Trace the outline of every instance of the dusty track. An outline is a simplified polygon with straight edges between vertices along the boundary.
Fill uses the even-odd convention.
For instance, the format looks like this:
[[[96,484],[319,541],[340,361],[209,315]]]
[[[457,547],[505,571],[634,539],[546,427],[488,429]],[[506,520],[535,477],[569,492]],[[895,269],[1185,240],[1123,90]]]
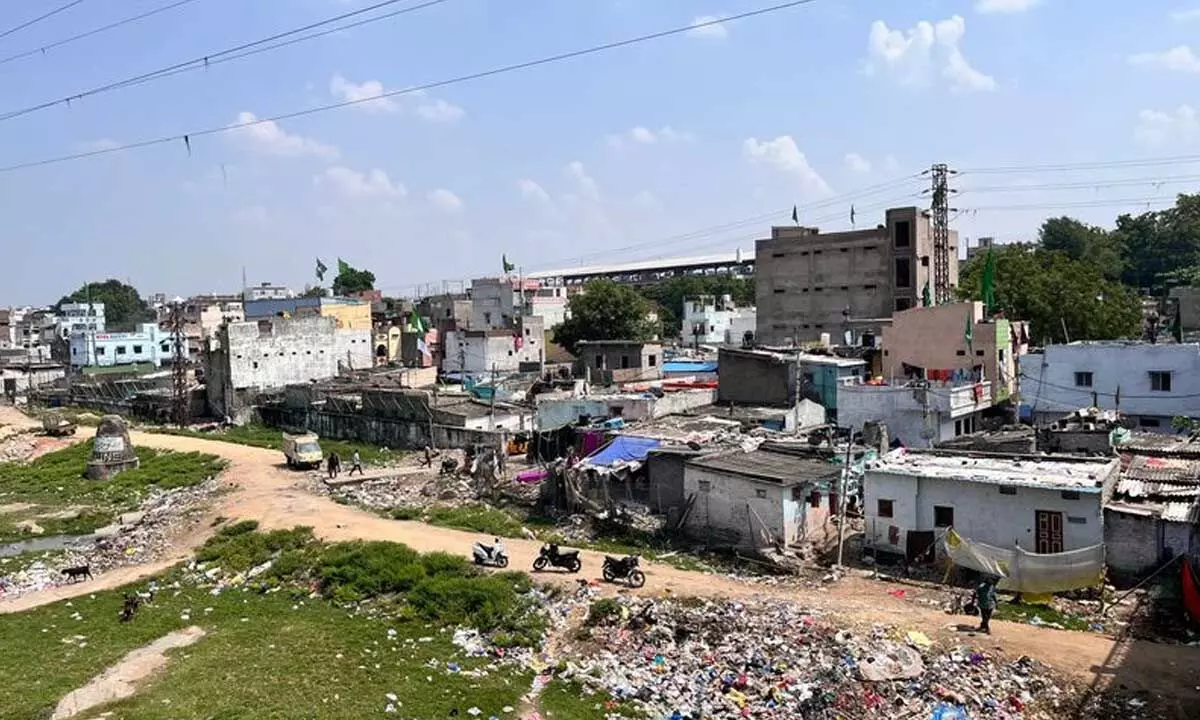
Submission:
[[[231,462],[223,477],[231,491],[219,497],[209,515],[258,520],[264,530],[309,525],[320,538],[333,541],[363,539],[399,541],[421,551],[440,550],[467,555],[478,535],[414,522],[387,520],[304,490],[304,478],[283,466],[279,452],[201,439],[135,432],[130,434],[134,444],[163,449],[212,453]],[[1200,649],[1115,639],[1095,634],[1041,629],[1021,624],[995,622],[992,637],[963,639],[972,644],[1030,656],[1089,683],[1104,684],[1110,682],[1172,698],[1182,712],[1200,713]],[[661,564],[646,564],[647,584],[641,593],[658,594],[666,590],[675,594],[715,597],[785,596],[815,610],[836,613],[858,623],[883,622],[947,637],[956,635],[953,619],[944,613],[889,596],[883,583],[849,577],[828,588],[816,590],[753,585],[719,575],[685,571]],[[106,573],[92,582],[69,585],[0,602],[0,613],[14,612],[75,596],[122,585],[159,572],[172,563],[168,561]],[[529,568],[540,546],[536,541],[506,539],[514,570]],[[211,532],[206,522],[195,535],[177,539],[177,558],[183,558]],[[584,551],[584,577],[596,577],[604,555]],[[0,408],[0,424],[32,423],[10,408]],[[574,579],[544,572],[542,579],[570,583]]]

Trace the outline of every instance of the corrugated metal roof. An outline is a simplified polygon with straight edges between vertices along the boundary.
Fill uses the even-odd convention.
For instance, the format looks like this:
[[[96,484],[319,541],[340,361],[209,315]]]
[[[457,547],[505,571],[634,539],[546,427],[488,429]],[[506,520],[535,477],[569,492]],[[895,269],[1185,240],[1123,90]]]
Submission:
[[[1194,486],[1200,484],[1200,460],[1178,457],[1161,457],[1145,455],[1134,455],[1122,454],[1123,477],[1155,483],[1169,483]]]
[[[771,481],[786,485],[797,484],[837,476],[841,470],[831,463],[820,459],[808,458],[788,453],[775,452],[760,449],[749,453],[734,453],[702,457],[689,461],[688,465],[696,466],[709,470],[722,471]]]
[[[1119,481],[1115,490],[1116,494],[1135,499],[1142,498],[1149,498],[1194,497],[1200,495],[1200,486],[1153,482],[1126,478]]]
[[[1161,518],[1166,521],[1200,524],[1200,501],[1189,503],[1177,502],[1167,503],[1164,507]]]
[[[1193,441],[1177,436],[1155,433],[1136,433],[1127,443],[1120,445],[1119,452],[1157,456],[1173,456],[1195,458],[1200,458],[1200,441]]]

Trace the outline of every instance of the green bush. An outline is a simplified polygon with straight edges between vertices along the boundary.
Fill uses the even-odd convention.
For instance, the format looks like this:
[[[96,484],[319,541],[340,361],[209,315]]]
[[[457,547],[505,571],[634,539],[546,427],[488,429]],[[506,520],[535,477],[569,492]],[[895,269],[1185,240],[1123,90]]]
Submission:
[[[321,583],[322,591],[341,600],[356,600],[379,595],[409,591],[427,575],[417,552],[402,544],[379,541],[342,543],[330,546],[323,555],[317,573]]]
[[[234,537],[256,531],[260,525],[257,520],[241,520],[218,531],[218,535],[225,537]]]
[[[252,526],[246,529],[252,520],[223,529],[234,532],[227,533],[223,531],[208,540],[196,553],[196,558],[199,562],[212,563],[227,571],[238,572],[248,570],[286,551],[304,548],[315,541],[310,527],[299,527],[288,530],[277,530],[266,533],[257,532]]]
[[[584,622],[585,627],[593,627],[601,625],[606,625],[622,615],[623,607],[616,599],[610,598],[601,598],[592,603],[589,609],[588,614]]]
[[[457,507],[436,507],[428,509],[424,521],[433,525],[471,531],[501,537],[520,537],[522,525],[518,519],[506,511],[482,504],[473,504]]]
[[[423,515],[422,509],[417,507],[399,507],[392,509],[391,514],[392,519],[405,521],[420,520]]]

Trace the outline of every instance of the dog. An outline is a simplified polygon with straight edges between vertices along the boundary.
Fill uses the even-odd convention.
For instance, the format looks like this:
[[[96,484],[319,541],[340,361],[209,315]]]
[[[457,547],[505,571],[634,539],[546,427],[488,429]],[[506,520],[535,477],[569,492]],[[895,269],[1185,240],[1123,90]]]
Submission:
[[[120,617],[121,622],[128,622],[132,620],[138,609],[141,603],[141,599],[137,595],[125,594],[124,601]]]
[[[81,566],[66,568],[61,571],[68,581],[74,582],[86,579],[88,580],[93,579],[89,564]]]

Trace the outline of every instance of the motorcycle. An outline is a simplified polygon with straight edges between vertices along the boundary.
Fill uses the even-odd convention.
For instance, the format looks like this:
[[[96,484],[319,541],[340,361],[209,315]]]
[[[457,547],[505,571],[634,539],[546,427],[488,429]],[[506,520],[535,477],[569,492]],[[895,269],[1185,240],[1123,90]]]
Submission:
[[[493,545],[486,545],[481,542],[474,543],[472,550],[473,559],[476,565],[483,565],[504,568],[508,566],[509,559],[504,546],[500,538],[495,538]]]
[[[563,568],[572,574],[581,571],[582,564],[577,550],[561,551],[557,544],[542,545],[538,558],[533,562],[533,569],[540,572],[550,566]]]
[[[641,588],[645,582],[645,574],[638,569],[639,559],[638,555],[630,555],[623,558],[616,558],[606,555],[603,567],[603,576],[606,581],[613,582],[618,579],[623,580],[632,588]]]

